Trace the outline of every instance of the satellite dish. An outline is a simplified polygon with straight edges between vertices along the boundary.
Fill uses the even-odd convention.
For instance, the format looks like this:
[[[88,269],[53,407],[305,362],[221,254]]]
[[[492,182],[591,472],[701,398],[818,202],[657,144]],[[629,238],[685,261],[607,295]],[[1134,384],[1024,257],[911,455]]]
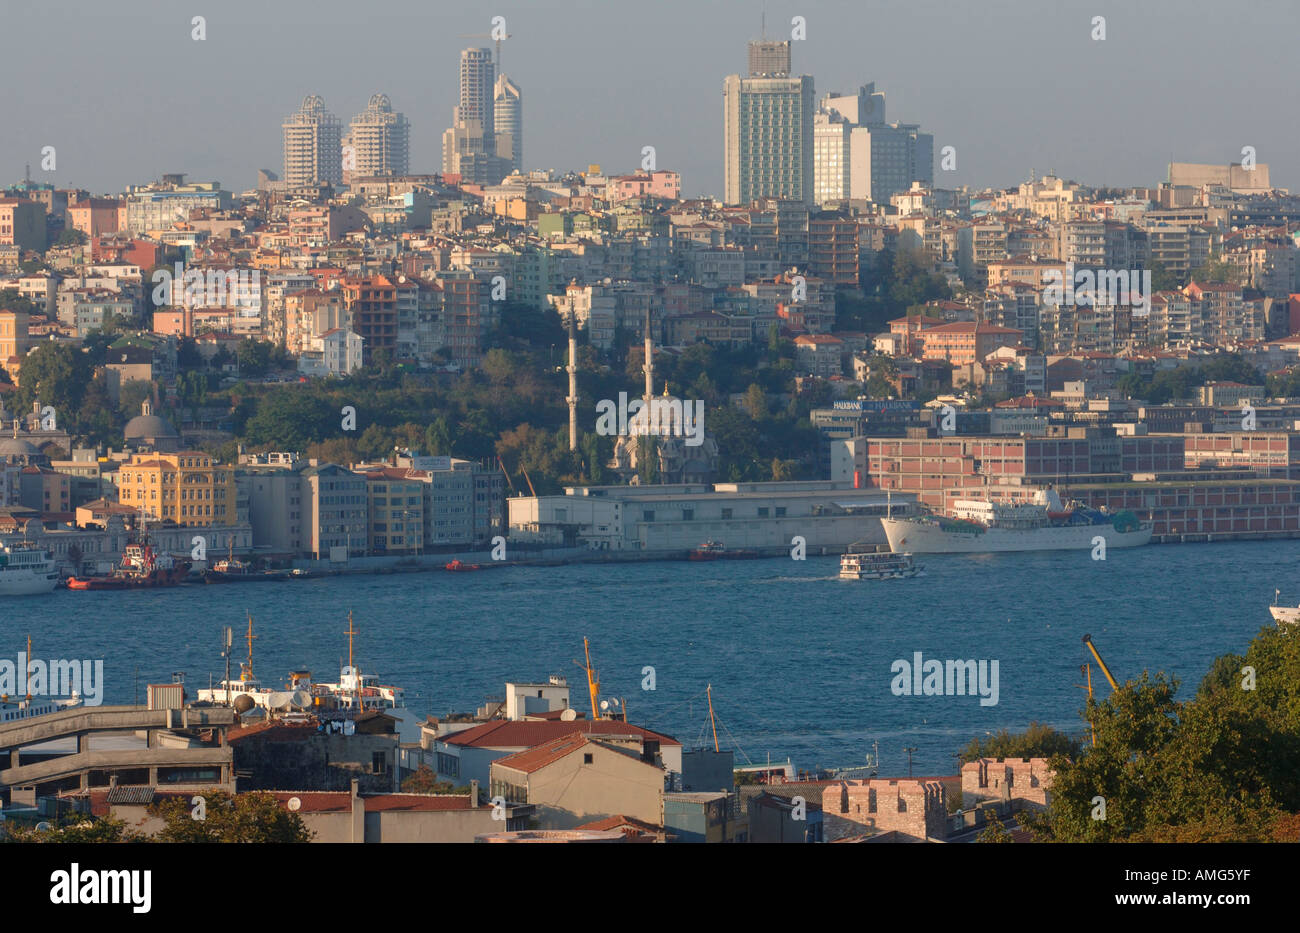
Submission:
[[[301,709],[310,707],[312,704],[312,698],[310,692],[300,689],[292,692],[291,702],[293,706]]]
[[[277,711],[283,711],[289,708],[294,698],[295,693],[287,691],[275,691],[270,693],[267,699],[266,704],[269,709]]]
[[[602,700],[600,703],[600,708],[603,710],[608,710],[610,705],[608,700]]]
[[[41,821],[36,824],[35,829],[38,831],[48,831],[52,828],[50,823],[45,821]]]
[[[577,720],[577,712],[571,708],[567,708],[561,712],[560,717],[561,721],[570,722]]]
[[[353,735],[356,730],[356,725],[354,721],[350,720],[345,720],[343,724],[343,734],[346,736]]]
[[[237,713],[246,713],[256,705],[254,700],[248,694],[242,694],[235,698],[233,705]]]
[[[301,800],[296,796],[290,798],[287,802],[287,808],[291,811],[298,811],[301,807]]]

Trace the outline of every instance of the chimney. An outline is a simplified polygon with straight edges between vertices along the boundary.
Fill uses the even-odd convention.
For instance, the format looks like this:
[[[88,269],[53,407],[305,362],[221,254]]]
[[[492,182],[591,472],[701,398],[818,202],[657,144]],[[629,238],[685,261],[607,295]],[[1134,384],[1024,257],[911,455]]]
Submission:
[[[470,781],[470,791],[471,809],[477,807],[479,803],[479,782],[476,778]]]
[[[351,841],[355,843],[365,843],[365,805],[359,794],[359,781],[356,777],[351,782],[351,809],[352,813],[351,834]]]

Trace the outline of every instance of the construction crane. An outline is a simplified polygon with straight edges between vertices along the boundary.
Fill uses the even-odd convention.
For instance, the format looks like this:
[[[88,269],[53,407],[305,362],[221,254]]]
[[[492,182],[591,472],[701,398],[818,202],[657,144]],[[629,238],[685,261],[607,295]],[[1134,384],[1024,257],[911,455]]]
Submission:
[[[1114,692],[1120,688],[1091,640],[1090,634],[1085,634],[1082,640],[1092,654]],[[1093,694],[1090,664],[1085,662],[1081,667],[1081,671],[1084,675],[1086,680],[1086,688],[1089,700],[1093,700]],[[1095,724],[1090,722],[1091,732],[1091,744],[1095,747],[1096,743]]]
[[[461,34],[459,38],[466,38],[479,39],[486,38],[495,40],[495,55],[494,68],[497,74],[500,75],[500,64],[501,42],[505,39],[511,38],[511,34],[498,35],[491,33],[481,33],[477,34]]]
[[[1119,686],[1092,642],[1090,634],[1085,634],[1082,640],[1092,654],[1110,685],[1113,691],[1119,691]]]
[[[600,720],[618,720],[627,721],[625,703],[617,699],[611,699],[603,702],[599,701],[600,691],[600,685],[599,676],[592,666],[588,639],[584,637],[584,650],[585,662],[573,661],[578,666],[584,668],[587,677],[593,721]],[[612,711],[609,707],[621,707],[621,713]]]

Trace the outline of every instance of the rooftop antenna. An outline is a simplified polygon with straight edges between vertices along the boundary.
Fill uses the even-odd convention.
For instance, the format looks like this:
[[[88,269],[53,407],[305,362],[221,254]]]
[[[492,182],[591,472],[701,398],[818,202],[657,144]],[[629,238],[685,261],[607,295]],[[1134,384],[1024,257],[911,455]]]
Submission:
[[[353,656],[353,636],[358,633],[354,628],[353,621],[353,613],[349,611],[348,619],[349,627],[344,633],[349,636],[349,667],[354,667]]]

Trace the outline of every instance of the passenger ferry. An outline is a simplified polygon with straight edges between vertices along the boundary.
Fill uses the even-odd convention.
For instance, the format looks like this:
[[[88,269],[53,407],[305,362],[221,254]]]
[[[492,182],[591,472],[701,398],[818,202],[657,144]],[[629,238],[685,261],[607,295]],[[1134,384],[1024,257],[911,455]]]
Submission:
[[[265,686],[252,672],[252,643],[254,639],[251,615],[247,634],[248,658],[241,664],[240,677],[224,679],[209,687],[198,691],[198,700],[219,705],[231,705],[244,714],[256,708],[267,714],[311,713],[323,722],[351,720],[364,713],[382,712],[396,718],[400,741],[408,742],[419,741],[420,719],[406,707],[403,688],[379,683],[378,675],[361,673],[353,658],[353,637],[357,633],[349,613],[349,657],[337,683],[312,682],[310,671],[301,668],[290,671],[288,683],[282,689]]]
[[[52,556],[45,550],[26,544],[0,547],[0,596],[30,595],[51,592],[60,579]]]
[[[914,577],[920,574],[923,568],[916,565],[911,554],[869,549],[855,544],[841,557],[840,578],[856,580],[879,579],[904,579]]]

